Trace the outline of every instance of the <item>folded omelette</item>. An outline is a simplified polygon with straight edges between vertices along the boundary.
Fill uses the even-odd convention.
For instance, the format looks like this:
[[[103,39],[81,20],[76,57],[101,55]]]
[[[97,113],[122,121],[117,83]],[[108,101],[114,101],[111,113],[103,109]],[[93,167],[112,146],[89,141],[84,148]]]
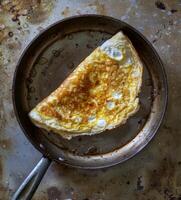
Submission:
[[[57,89],[35,107],[29,114],[31,121],[37,126],[60,135],[65,138],[70,139],[75,136],[82,135],[91,135],[100,133],[108,129],[112,129],[126,122],[128,118],[136,112],[139,108],[139,100],[138,96],[142,81],[143,66],[139,57],[131,42],[122,32],[118,32],[118,33],[98,47],[84,60],[74,70]]]

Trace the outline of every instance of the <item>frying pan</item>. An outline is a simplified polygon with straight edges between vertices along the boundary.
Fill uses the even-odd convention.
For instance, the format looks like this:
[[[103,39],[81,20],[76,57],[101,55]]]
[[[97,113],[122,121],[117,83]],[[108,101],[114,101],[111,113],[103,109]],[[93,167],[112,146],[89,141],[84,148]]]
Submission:
[[[12,199],[31,199],[42,178],[51,162],[55,161],[60,164],[65,164],[73,167],[91,169],[95,169],[113,166],[129,159],[145,147],[155,134],[159,127],[163,118],[166,109],[167,99],[167,81],[163,65],[158,55],[148,40],[140,33],[132,27],[124,22],[107,16],[93,15],[84,15],[80,16],[72,17],[60,21],[52,25],[36,37],[27,47],[21,57],[16,68],[14,75],[12,95],[16,117],[23,131],[31,143],[42,153],[43,157],[22,184],[14,195]],[[99,45],[109,38],[120,30],[129,37],[138,53],[143,63],[144,67],[143,82],[140,95],[140,108],[138,112],[128,120],[126,124],[112,130],[106,131],[100,134],[92,136],[81,136],[68,140],[64,139],[56,134],[43,130],[34,126],[28,117],[28,112],[39,102],[53,91],[77,65]]]

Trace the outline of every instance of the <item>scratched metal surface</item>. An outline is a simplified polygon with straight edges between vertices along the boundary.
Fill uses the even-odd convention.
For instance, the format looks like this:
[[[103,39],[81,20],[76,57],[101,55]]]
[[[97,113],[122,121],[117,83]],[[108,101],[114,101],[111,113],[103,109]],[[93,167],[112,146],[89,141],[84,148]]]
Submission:
[[[123,1],[119,0],[83,0],[74,0],[70,1],[66,0],[28,0],[24,1],[18,0],[1,0],[0,3],[0,200],[10,199],[12,194],[37,162],[41,156],[28,141],[23,134],[16,120],[14,115],[11,97],[11,89],[13,73],[19,57],[24,49],[28,44],[38,33],[49,25],[56,21],[69,16],[91,13],[96,13],[105,15],[109,15],[127,22],[136,28],[146,36],[153,44],[164,62],[168,77],[169,89],[169,105],[164,123],[154,139],[144,150],[135,157],[123,164],[108,169],[92,171],[73,169],[53,163],[41,183],[33,199],[34,200],[63,200],[67,199],[78,200],[108,200],[113,199],[148,200],[177,200],[181,199],[181,134],[181,108],[180,104],[181,100],[181,73],[180,62],[181,40],[181,0],[169,0],[157,1],[131,0]]]

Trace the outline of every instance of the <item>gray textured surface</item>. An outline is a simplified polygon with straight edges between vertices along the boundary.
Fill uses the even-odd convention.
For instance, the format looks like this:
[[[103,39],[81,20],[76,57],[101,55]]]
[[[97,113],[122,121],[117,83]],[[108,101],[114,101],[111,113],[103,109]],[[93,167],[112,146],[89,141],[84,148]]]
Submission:
[[[159,200],[166,199],[170,200],[181,199],[181,174],[180,170],[181,164],[181,139],[180,135],[181,123],[181,108],[180,104],[181,100],[181,73],[180,62],[181,40],[181,1],[163,0],[163,5],[159,3],[155,6],[155,1],[133,0],[128,1],[114,0],[101,1],[95,0],[73,1],[63,0],[51,1],[45,0],[39,1],[3,0],[0,6],[0,115],[0,199],[4,200],[9,199],[11,195],[37,162],[41,156],[32,146],[27,140],[23,134],[15,118],[11,98],[11,89],[13,73],[19,57],[22,51],[36,34],[49,25],[58,20],[69,16],[90,13],[96,13],[105,15],[109,15],[127,22],[139,30],[152,42],[162,59],[165,66],[168,77],[169,89],[169,104],[164,124],[150,144],[140,153],[137,156],[123,164],[105,170],[89,171],[73,169],[53,163],[44,178],[33,199],[36,200],[46,199],[53,200],[57,199],[63,200],[67,199],[80,200],[87,199],[92,200],[105,199],[103,200],[118,199],[137,199],[146,200],[150,199]]]

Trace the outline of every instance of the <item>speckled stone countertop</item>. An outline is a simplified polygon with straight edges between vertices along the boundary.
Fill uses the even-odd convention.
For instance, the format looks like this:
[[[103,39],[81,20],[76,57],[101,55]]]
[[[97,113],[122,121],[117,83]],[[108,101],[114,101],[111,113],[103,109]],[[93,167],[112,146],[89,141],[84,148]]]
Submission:
[[[2,0],[0,4],[0,200],[10,199],[13,193],[38,161],[41,156],[27,140],[21,130],[14,115],[11,97],[11,88],[13,75],[16,64],[23,50],[34,37],[41,31],[49,25],[63,18],[70,16],[91,13],[96,13],[111,16],[122,20],[130,24],[136,28],[146,36],[148,40],[152,43],[163,60],[168,78],[169,90],[169,103],[164,123],[151,143],[140,153],[130,160],[124,163],[108,169],[92,171],[74,169],[52,163],[41,183],[33,199],[36,200],[64,200],[68,199],[77,200],[115,200],[119,199],[138,200],[177,200],[181,199],[181,97],[181,68],[180,64],[181,40],[181,0],[174,0],[150,1],[142,0],[81,0],[54,0],[50,1],[46,0]]]

